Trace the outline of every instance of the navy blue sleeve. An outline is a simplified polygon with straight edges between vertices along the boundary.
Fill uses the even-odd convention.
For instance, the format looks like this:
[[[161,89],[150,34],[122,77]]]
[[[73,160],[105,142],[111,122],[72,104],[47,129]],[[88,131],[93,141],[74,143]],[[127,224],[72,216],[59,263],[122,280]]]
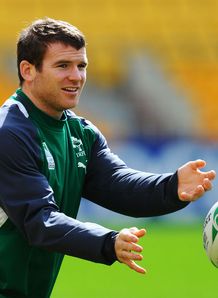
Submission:
[[[128,167],[120,158],[111,152],[103,135],[94,127],[97,137],[92,150],[92,155],[88,167],[85,186],[83,196],[91,201],[111,210],[122,214],[134,217],[145,217],[162,215],[173,212],[187,206],[188,202],[183,202],[179,200],[177,192],[178,183],[177,178],[177,173],[171,174],[156,174],[137,171]]]
[[[100,263],[112,264],[116,259],[114,252],[114,237],[117,233],[99,225],[90,223],[83,223],[60,212],[58,207],[55,202],[52,190],[46,178],[40,171],[40,149],[37,143],[37,135],[30,121],[21,115],[18,109],[9,115],[5,109],[0,111],[0,137],[1,141],[0,150],[0,205],[10,220],[24,236],[27,240],[29,244],[49,250],[58,252]],[[16,117],[16,126],[13,125]]]

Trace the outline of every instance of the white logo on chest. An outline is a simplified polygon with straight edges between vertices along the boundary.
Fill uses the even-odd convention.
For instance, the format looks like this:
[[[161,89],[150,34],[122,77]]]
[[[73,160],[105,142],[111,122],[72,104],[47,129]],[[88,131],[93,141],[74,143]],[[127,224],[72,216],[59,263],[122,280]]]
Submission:
[[[79,161],[77,165],[79,169],[80,168],[84,168],[86,174],[86,165],[84,163],[80,162]]]
[[[83,147],[83,143],[82,143],[81,139],[79,139],[75,137],[72,136],[71,139],[74,150],[75,148],[75,153],[78,159],[78,157],[81,157],[86,155]]]

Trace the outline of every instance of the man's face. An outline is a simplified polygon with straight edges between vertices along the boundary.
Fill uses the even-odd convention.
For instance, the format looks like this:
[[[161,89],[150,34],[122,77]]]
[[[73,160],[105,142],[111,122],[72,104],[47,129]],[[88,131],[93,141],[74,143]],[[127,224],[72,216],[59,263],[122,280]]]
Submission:
[[[86,75],[87,59],[85,46],[78,50],[69,45],[67,45],[60,43],[53,43],[49,45],[44,57],[41,70],[36,72],[35,76],[30,86],[31,98],[38,108],[39,108],[48,114],[53,117],[58,118],[62,115],[63,110],[76,107],[79,101],[79,98],[86,80]]]

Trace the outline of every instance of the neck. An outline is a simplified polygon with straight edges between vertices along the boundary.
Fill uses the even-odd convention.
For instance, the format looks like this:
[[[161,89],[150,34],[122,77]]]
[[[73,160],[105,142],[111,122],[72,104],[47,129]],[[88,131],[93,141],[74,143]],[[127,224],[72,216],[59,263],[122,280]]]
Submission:
[[[25,84],[21,86],[21,89],[37,108],[51,117],[53,117],[55,119],[60,120],[62,116],[63,112],[64,111],[56,111],[54,112],[49,110],[47,105],[41,100],[39,100],[37,96],[34,96],[34,95],[28,87]]]

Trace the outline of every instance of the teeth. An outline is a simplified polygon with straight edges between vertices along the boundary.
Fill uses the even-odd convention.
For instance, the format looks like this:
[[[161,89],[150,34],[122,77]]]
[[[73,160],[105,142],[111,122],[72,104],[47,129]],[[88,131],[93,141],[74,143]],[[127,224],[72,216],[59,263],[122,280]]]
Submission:
[[[67,91],[73,92],[77,91],[78,88],[76,87],[67,87],[63,89]]]

